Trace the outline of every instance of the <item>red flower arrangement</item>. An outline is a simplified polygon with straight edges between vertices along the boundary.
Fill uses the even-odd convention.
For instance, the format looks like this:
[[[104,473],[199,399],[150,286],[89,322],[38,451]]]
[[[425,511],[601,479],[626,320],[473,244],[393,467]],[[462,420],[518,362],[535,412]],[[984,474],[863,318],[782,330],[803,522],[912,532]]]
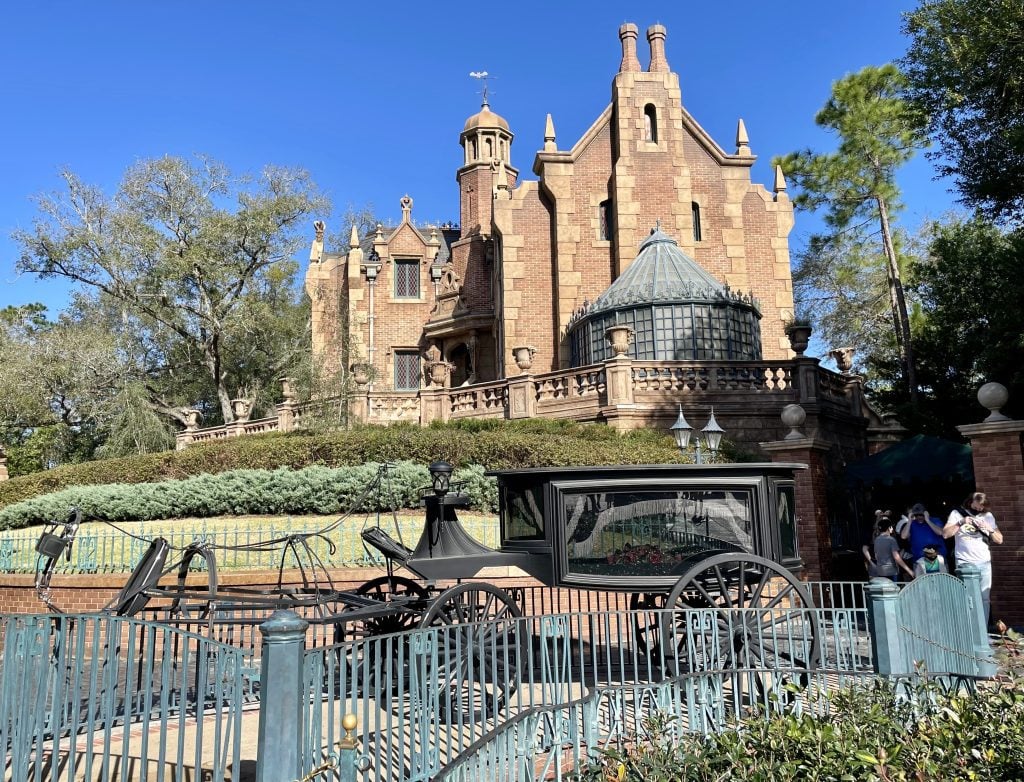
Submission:
[[[683,561],[684,557],[683,551],[679,549],[663,549],[657,546],[649,544],[632,545],[626,544],[623,548],[607,555],[608,564],[648,564],[652,565],[677,564]]]

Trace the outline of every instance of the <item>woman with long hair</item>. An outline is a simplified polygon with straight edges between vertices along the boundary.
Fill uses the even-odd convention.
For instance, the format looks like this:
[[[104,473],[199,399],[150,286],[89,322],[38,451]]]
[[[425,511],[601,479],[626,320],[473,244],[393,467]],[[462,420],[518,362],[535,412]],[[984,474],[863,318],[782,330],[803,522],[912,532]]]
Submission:
[[[955,509],[951,512],[943,529],[943,538],[955,537],[955,555],[957,568],[964,564],[975,565],[981,572],[981,589],[987,626],[990,612],[990,596],[993,578],[992,573],[990,545],[1003,543],[1003,537],[989,508],[989,500],[984,492],[975,492],[967,497],[962,507]]]

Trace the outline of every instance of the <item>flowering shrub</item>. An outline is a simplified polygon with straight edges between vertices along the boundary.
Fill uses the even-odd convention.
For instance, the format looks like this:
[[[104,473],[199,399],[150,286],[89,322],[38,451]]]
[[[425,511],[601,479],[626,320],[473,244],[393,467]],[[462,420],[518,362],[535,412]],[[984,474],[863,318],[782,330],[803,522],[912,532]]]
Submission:
[[[650,544],[643,544],[635,545],[627,544],[622,548],[608,555],[607,560],[609,564],[638,564],[661,565],[667,564],[671,565],[678,564],[684,560],[685,550],[680,548],[672,548],[666,549]]]

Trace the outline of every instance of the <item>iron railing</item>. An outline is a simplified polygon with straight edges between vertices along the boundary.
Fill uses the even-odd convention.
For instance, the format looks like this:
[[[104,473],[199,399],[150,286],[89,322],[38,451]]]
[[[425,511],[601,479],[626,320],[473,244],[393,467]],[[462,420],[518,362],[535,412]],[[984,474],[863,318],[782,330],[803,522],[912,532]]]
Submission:
[[[105,615],[28,615],[3,617],[0,665],[0,747],[6,752],[6,778],[21,782],[64,779],[105,780],[172,780],[208,778],[235,782],[241,779],[240,750],[242,737],[243,669],[241,650],[172,627]]]

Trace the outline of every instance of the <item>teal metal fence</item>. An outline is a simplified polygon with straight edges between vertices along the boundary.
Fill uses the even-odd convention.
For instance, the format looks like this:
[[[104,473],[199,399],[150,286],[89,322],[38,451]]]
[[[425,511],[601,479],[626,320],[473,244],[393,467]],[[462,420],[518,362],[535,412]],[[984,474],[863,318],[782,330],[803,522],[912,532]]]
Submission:
[[[704,680],[690,677],[687,724],[701,730],[717,730],[755,703],[765,704],[786,683],[806,683],[813,674],[802,665],[817,643],[820,664],[839,675],[872,674],[868,642],[856,609],[832,609],[830,618],[814,608],[782,611],[692,609],[685,611],[602,611],[535,616],[492,622],[434,627],[393,635],[363,638],[305,651],[303,658],[305,704],[302,721],[304,771],[317,766],[339,739],[342,715],[356,713],[361,730],[363,779],[374,782],[386,780],[427,780],[499,725],[530,710],[571,703],[597,688],[642,684],[653,693],[666,678],[729,668],[729,675]],[[839,611],[847,614],[843,623],[834,621]],[[745,638],[740,651],[735,651],[738,636]]]
[[[55,564],[54,573],[129,573],[146,552],[150,540],[158,535],[165,538],[173,547],[181,549],[198,540],[205,541],[216,552],[218,569],[276,569],[282,565],[282,546],[262,548],[252,546],[262,541],[278,540],[290,535],[312,535],[324,526],[280,524],[269,524],[240,529],[207,530],[190,526],[186,529],[154,532],[154,525],[143,522],[119,524],[125,533],[98,522],[93,522],[80,528],[68,556],[62,556]],[[329,538],[308,537],[306,541],[312,553],[328,567],[339,568],[383,565],[383,559],[378,551],[364,547],[360,534],[363,525],[361,520],[344,524],[331,532]],[[39,531],[18,530],[0,532],[0,573],[36,573],[38,556],[35,547],[39,537]],[[467,531],[485,545],[496,548],[499,544],[497,518],[468,516],[460,520]],[[415,545],[422,530],[422,519],[399,518],[400,535],[408,544]],[[394,537],[399,535],[389,517],[380,522]],[[195,558],[194,568],[201,569],[203,562],[202,558]],[[294,567],[295,563],[285,557],[284,567]]]
[[[0,747],[6,751],[5,778],[25,782],[65,779],[111,781],[209,779],[241,781],[240,753],[244,696],[241,650],[166,626],[105,615],[45,615],[3,617],[0,665]]]
[[[681,729],[702,734],[723,729],[755,706],[769,710],[779,702],[800,706],[816,692],[874,675],[913,677],[923,659],[931,677],[946,673],[952,682],[985,672],[992,653],[975,631],[953,636],[932,623],[915,623],[926,611],[974,629],[981,606],[976,574],[966,569],[963,582],[923,580],[900,591],[892,584],[811,584],[820,607],[762,606],[758,608],[629,609],[637,595],[541,587],[513,590],[514,611],[488,620],[479,602],[460,603],[458,622],[380,635],[388,616],[341,624],[323,613],[215,608],[200,618],[169,623],[96,615],[8,616],[0,620],[0,745],[6,749],[6,779],[42,782],[59,779],[118,780],[248,779],[241,750],[244,707],[259,700],[256,782],[291,782],[306,774],[338,776],[343,782],[434,779],[555,779],[594,749],[642,730],[644,715],[669,714]],[[952,661],[973,661],[970,670]]]

